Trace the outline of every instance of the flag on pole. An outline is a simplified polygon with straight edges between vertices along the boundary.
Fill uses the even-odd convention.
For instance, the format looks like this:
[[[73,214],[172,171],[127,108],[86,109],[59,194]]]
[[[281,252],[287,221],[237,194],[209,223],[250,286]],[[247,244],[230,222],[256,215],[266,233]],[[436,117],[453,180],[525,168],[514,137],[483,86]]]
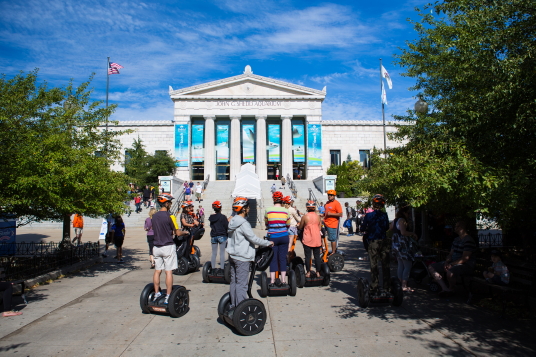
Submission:
[[[389,89],[392,89],[392,81],[390,76],[386,69],[385,69],[382,64],[381,69],[381,73],[382,77],[386,79]]]
[[[119,69],[125,68],[117,63],[111,62],[110,64],[109,62],[108,75],[115,74],[120,74]]]
[[[383,82],[381,84],[381,88],[382,92],[381,97],[382,104],[386,105],[388,104],[386,94],[385,88]]]

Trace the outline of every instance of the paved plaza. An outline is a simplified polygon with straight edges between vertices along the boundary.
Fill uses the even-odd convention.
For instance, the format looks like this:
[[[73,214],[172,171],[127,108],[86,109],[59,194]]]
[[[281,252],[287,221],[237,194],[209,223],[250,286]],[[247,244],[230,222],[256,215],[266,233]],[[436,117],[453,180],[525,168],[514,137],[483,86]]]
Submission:
[[[166,316],[143,314],[138,306],[141,289],[151,281],[153,271],[149,267],[145,234],[142,228],[134,228],[127,231],[125,242],[125,264],[119,265],[110,257],[90,268],[35,288],[28,295],[29,304],[16,306],[24,312],[22,316],[0,319],[0,354],[22,356],[253,356],[347,356],[456,355],[499,355],[536,356],[533,323],[523,321],[501,320],[497,314],[465,304],[462,297],[443,301],[420,286],[415,293],[406,297],[402,306],[397,308],[389,306],[360,309],[357,304],[356,281],[359,276],[368,277],[368,261],[358,259],[366,256],[359,236],[342,236],[340,246],[346,254],[346,264],[343,272],[333,273],[330,286],[298,289],[296,297],[277,297],[259,298],[266,306],[269,319],[263,332],[251,337],[239,336],[216,316],[219,298],[228,290],[228,285],[202,283],[201,271],[184,276],[174,276],[174,283],[186,286],[190,295],[190,311],[183,317],[176,319]],[[18,230],[18,241],[57,241],[62,231],[54,229],[23,229]],[[202,252],[201,263],[210,259],[210,241],[208,232],[198,243]],[[97,229],[85,229],[84,240],[94,240],[98,234]],[[253,295],[258,298],[259,284],[255,283]],[[298,254],[303,256],[302,248],[298,246]]]

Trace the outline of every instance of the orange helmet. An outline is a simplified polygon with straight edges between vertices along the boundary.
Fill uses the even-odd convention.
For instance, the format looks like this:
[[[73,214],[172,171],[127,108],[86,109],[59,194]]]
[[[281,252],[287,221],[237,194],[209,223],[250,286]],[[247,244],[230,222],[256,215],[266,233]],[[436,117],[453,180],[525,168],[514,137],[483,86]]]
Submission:
[[[328,190],[327,193],[327,195],[335,195],[338,193],[334,190]]]
[[[274,203],[281,203],[283,200],[283,196],[282,192],[278,191],[275,191],[272,196]]]
[[[191,201],[184,201],[181,206],[181,208],[190,207],[188,206],[193,206],[193,202]]]
[[[285,204],[291,204],[292,200],[290,196],[285,196],[284,198],[283,196],[282,203]]]
[[[376,194],[372,199],[373,203],[375,203],[379,204],[384,205],[386,201],[385,200],[384,196],[380,194]]]
[[[233,211],[238,212],[245,208],[249,205],[248,199],[243,197],[236,197],[233,203],[232,207]]]
[[[310,200],[309,199],[306,203],[306,208],[309,212],[309,210],[314,211],[316,208],[316,203],[314,201]]]
[[[223,208],[222,207],[222,205],[220,201],[214,201],[212,204],[212,208],[219,209]]]
[[[164,204],[162,203],[169,202],[170,202],[175,198],[169,194],[165,193],[163,193],[157,197],[158,202]]]

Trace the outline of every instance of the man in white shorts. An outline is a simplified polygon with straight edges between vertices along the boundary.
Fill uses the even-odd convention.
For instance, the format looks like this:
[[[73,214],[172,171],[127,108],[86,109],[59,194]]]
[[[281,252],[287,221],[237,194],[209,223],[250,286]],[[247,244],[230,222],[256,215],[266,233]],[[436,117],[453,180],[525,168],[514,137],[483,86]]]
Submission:
[[[155,290],[154,300],[161,296],[160,289],[160,278],[162,270],[165,270],[166,276],[165,282],[167,290],[166,291],[167,295],[164,302],[168,304],[168,299],[173,287],[173,276],[172,271],[178,268],[176,249],[175,244],[173,240],[174,234],[178,236],[190,234],[179,230],[175,220],[169,212],[172,204],[173,197],[169,194],[163,194],[157,197],[162,208],[152,216],[152,228],[154,232],[154,243],[153,254],[155,262],[155,269],[153,277],[153,281]]]

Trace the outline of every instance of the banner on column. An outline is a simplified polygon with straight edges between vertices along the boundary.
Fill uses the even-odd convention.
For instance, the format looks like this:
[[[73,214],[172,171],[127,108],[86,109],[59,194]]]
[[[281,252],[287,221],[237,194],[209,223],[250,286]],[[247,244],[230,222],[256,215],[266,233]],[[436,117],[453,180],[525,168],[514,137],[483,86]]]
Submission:
[[[204,162],[204,124],[196,124],[192,126],[192,162]]]
[[[280,125],[276,124],[268,124],[268,162],[273,162],[280,163]]]
[[[176,166],[181,167],[188,167],[189,163],[189,128],[188,124],[175,124],[175,154]]]
[[[322,166],[322,130],[321,125],[317,124],[308,124],[308,132],[307,145],[308,149],[307,158],[307,163],[309,167],[314,166]]]
[[[216,147],[217,163],[229,163],[229,124],[223,125],[217,125],[216,132],[217,130],[216,137]]]
[[[254,162],[255,160],[254,146],[255,140],[255,128],[253,124],[242,124],[242,146],[243,162]]]
[[[301,163],[305,162],[305,144],[304,125],[300,124],[292,125],[293,155],[293,161],[297,163]]]

